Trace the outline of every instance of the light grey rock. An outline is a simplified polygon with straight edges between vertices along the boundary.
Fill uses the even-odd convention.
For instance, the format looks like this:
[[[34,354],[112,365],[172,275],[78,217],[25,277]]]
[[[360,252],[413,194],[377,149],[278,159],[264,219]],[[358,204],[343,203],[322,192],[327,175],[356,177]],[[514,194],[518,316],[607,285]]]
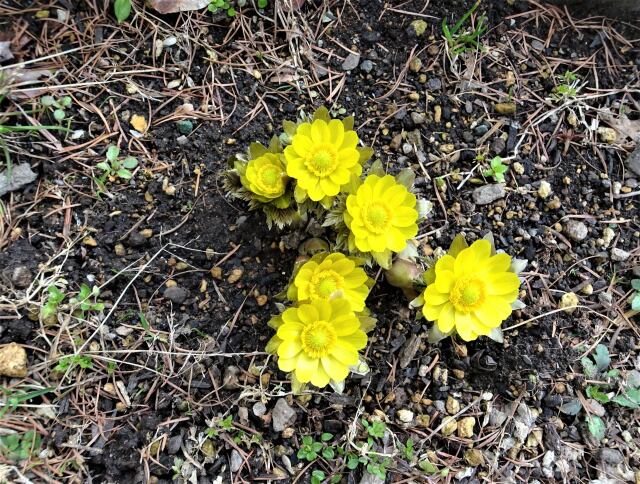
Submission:
[[[294,409],[290,407],[285,398],[279,398],[272,412],[272,427],[275,432],[282,432],[286,428],[291,426],[295,422],[297,415]]]
[[[9,173],[9,170],[4,170],[0,175],[0,197],[8,193],[19,189],[36,180],[37,174],[32,171],[29,163],[22,163],[17,165],[12,166],[11,173]]]
[[[479,187],[474,190],[472,194],[473,201],[478,205],[486,205],[504,197],[506,193],[504,184],[491,184]]]
[[[568,237],[574,241],[580,242],[586,238],[588,234],[588,228],[583,222],[575,220],[570,220],[565,223],[564,231]]]
[[[350,71],[356,68],[358,65],[360,61],[360,54],[353,53],[349,53],[347,57],[345,59],[342,64],[342,69],[345,71]]]

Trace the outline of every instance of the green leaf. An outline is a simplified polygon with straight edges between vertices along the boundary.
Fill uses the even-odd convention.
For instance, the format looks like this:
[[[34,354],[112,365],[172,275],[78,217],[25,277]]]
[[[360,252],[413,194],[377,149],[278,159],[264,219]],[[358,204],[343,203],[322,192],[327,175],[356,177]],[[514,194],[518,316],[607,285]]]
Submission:
[[[317,469],[312,472],[311,479],[311,483],[314,484],[320,484],[325,479],[325,475],[323,471]]]
[[[593,377],[597,374],[598,370],[596,365],[593,363],[591,359],[587,357],[582,357],[581,361],[586,378],[587,377]]]
[[[640,311],[640,293],[636,294],[631,303],[631,306],[632,310],[636,311]]]
[[[314,112],[313,116],[313,120],[322,120],[328,123],[330,122],[331,118],[330,114],[328,110],[325,106],[321,106]]]
[[[45,107],[50,107],[54,105],[55,103],[55,99],[52,97],[54,96],[46,95],[44,96],[42,96],[40,100],[41,104]]]
[[[330,441],[333,438],[333,434],[329,433],[323,433],[321,436],[321,440],[324,442]]]
[[[111,162],[115,162],[116,161],[120,151],[118,147],[114,145],[110,145],[107,150],[106,155],[107,160]]]
[[[595,439],[599,442],[604,438],[606,429],[605,425],[602,419],[595,415],[587,417],[586,421],[589,431]]]
[[[317,453],[321,451],[323,448],[323,447],[322,443],[318,442],[314,442],[311,447],[313,451]]]
[[[586,388],[586,392],[589,397],[594,399],[601,403],[609,403],[610,399],[607,394],[601,391],[599,387],[595,386],[589,386]]]
[[[65,111],[62,109],[56,109],[55,111],[54,109],[53,115],[56,120],[60,122],[60,121],[64,120],[65,116]]]
[[[334,448],[328,447],[322,451],[322,456],[326,459],[330,460],[334,458],[335,454],[335,453],[333,449]]]
[[[126,180],[131,179],[133,176],[133,174],[128,170],[124,168],[120,169],[116,172],[119,177]]]
[[[260,9],[264,9],[268,4],[268,0],[258,0],[257,4]]]
[[[632,288],[638,291],[640,291],[640,279],[635,279],[631,281]]]
[[[134,157],[132,156],[128,156],[122,161],[122,166],[127,169],[132,169],[136,168],[138,164],[138,160]]]
[[[621,406],[629,408],[636,409],[640,407],[640,403],[632,401],[627,395],[622,395],[622,394],[615,396],[611,401]]]
[[[101,162],[96,165],[97,167],[98,168],[106,172],[112,171],[111,170],[111,168],[109,164],[105,162]]]
[[[309,446],[313,444],[313,438],[310,436],[303,436],[302,440],[303,444]]]
[[[115,0],[114,5],[114,10],[118,23],[123,23],[129,16],[131,12],[131,0]]]
[[[611,360],[608,349],[604,344],[597,344],[595,355],[593,357],[597,365],[599,371],[603,371],[610,366]]]
[[[235,16],[237,12],[236,11],[233,7],[231,7],[227,10],[227,14],[229,17],[233,17]]]
[[[354,129],[354,124],[355,120],[353,116],[345,117],[342,121],[344,128],[345,131],[350,131]]]

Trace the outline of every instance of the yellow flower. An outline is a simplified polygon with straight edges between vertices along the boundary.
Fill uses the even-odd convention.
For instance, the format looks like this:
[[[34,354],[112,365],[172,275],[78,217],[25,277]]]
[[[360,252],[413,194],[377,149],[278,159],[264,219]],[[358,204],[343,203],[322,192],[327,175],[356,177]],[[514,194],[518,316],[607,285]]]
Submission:
[[[298,382],[303,383],[309,382],[318,387],[325,387],[330,381],[341,382],[346,378],[349,372],[349,367],[357,364],[359,360],[358,351],[366,346],[367,337],[361,328],[361,322],[358,317],[351,309],[349,302],[341,298],[330,300],[319,299],[286,310],[279,316],[272,318],[268,325],[277,328],[277,335],[267,344],[267,351],[278,355],[278,367],[285,372],[293,372]]]
[[[435,281],[427,286],[423,295],[425,303],[422,309],[425,318],[434,322],[441,333],[448,334],[456,331],[464,341],[471,341],[482,335],[488,335],[492,329],[497,328],[512,312],[511,304],[517,299],[520,283],[517,275],[509,270],[511,265],[511,256],[501,253],[491,256],[491,243],[487,240],[477,240],[470,246],[460,251],[454,256],[448,254],[439,259],[435,266]]]
[[[362,173],[361,156],[357,146],[359,140],[355,131],[346,128],[343,121],[335,119],[327,121],[319,118],[314,121],[300,124],[297,129],[290,145],[285,148],[284,153],[287,164],[287,174],[297,180],[296,193],[296,199],[301,203],[307,196],[314,201],[319,201],[338,194],[341,187],[349,183],[352,174],[358,176]]]
[[[355,193],[347,196],[347,208],[344,214],[344,220],[351,233],[349,237],[351,246],[361,252],[383,253],[391,251],[400,252],[406,248],[407,240],[416,236],[418,231],[417,221],[416,198],[404,185],[397,183],[393,177],[389,175],[381,177],[374,175],[369,175]]]
[[[243,176],[241,176],[241,181],[243,186],[259,197],[260,201],[267,202],[279,198],[285,193],[287,178],[285,168],[280,155],[275,153],[267,152],[258,157],[249,161]]]
[[[361,263],[356,259],[348,257],[341,253],[323,253],[317,255],[301,266],[288,290],[287,295],[291,301],[305,301],[319,299],[327,300],[331,298],[342,297],[349,302],[353,311],[358,312],[363,311],[372,281],[361,267]]]

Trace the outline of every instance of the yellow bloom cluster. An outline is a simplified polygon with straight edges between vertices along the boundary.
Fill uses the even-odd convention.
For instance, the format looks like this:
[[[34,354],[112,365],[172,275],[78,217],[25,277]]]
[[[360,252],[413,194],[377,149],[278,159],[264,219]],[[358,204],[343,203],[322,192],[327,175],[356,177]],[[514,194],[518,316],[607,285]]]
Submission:
[[[341,253],[321,253],[313,257],[300,268],[289,287],[287,294],[288,299],[294,302],[300,302],[318,299],[328,300],[332,298],[341,297],[348,301],[354,311],[359,312],[364,311],[366,299],[373,281],[369,278],[361,266],[362,262],[352,257],[348,257]]]
[[[267,351],[278,355],[278,366],[282,371],[293,372],[298,382],[303,383],[309,382],[318,387],[324,387],[332,381],[341,382],[347,377],[350,367],[357,364],[359,360],[359,351],[366,346],[367,337],[361,326],[361,322],[348,301],[342,298],[335,299],[315,299],[286,310],[279,316],[272,318],[269,325],[278,331],[267,345]]]
[[[357,148],[359,140],[355,131],[346,129],[344,122],[333,118],[328,122],[322,119],[315,119],[314,121],[300,124],[292,140],[291,145],[285,148],[284,153],[287,163],[287,174],[297,180],[295,196],[297,201],[301,202],[308,197],[313,201],[330,200],[340,192],[341,188],[349,182],[352,175],[359,176],[362,172],[362,167],[360,163],[360,154]]]
[[[378,261],[391,252],[402,252],[406,247],[407,241],[417,235],[418,229],[417,223],[418,217],[418,212],[416,208],[416,197],[390,175],[381,176],[369,175],[355,193],[347,197],[344,221],[350,231],[349,238],[349,245],[350,251],[357,250],[364,253],[372,253]]]
[[[323,388],[331,381],[338,383],[345,379],[351,366],[359,362],[358,351],[366,345],[366,333],[374,328],[375,322],[365,305],[372,281],[361,267],[361,261],[338,253],[319,253],[302,265],[295,274],[287,292],[287,297],[297,305],[270,320],[269,325],[278,331],[267,344],[267,352],[278,355],[278,366],[283,371],[293,373],[299,383],[310,383]]]
[[[446,254],[435,263],[435,278],[426,288],[422,297],[424,301],[422,311],[426,319],[434,322],[440,332],[445,335],[456,333],[465,341],[475,340],[478,336],[487,335],[501,324],[512,312],[512,304],[517,300],[520,283],[518,276],[510,270],[512,260],[509,255],[502,253],[492,255],[492,246],[488,240],[477,240],[472,245],[452,254]]]
[[[249,160],[243,177],[241,175],[241,181],[244,186],[259,197],[262,201],[266,202],[281,197],[285,192],[287,179],[285,167],[281,155],[267,152],[263,155],[255,159]]]

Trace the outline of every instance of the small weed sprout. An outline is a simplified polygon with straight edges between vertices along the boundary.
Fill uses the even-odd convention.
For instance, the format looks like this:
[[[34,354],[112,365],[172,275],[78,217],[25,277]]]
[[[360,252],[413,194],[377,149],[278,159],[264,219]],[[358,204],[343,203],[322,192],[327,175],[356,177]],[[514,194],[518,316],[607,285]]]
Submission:
[[[508,170],[508,166],[504,164],[502,159],[499,155],[490,160],[490,168],[483,171],[483,175],[486,177],[492,177],[496,182],[501,183],[505,183],[505,174]]]
[[[19,388],[10,388],[0,387],[0,393],[2,393],[3,397],[2,405],[0,409],[0,418],[1,418],[15,410],[21,405],[33,399],[56,390],[52,387],[43,388],[29,391],[29,387],[25,387],[25,389]]]
[[[132,8],[131,0],[115,0],[114,5],[114,12],[116,16],[118,23],[122,23],[127,20],[130,15]]]
[[[212,0],[208,6],[208,10],[214,14],[220,11],[225,11],[229,17],[234,17],[237,13],[235,9],[231,4],[230,0]]]
[[[16,433],[0,436],[0,455],[9,460],[17,463],[28,459],[39,452],[41,445],[41,436],[33,429],[21,434]]]
[[[93,311],[98,312],[104,310],[104,303],[98,301],[97,299],[100,293],[99,287],[95,286],[91,289],[87,284],[82,283],[79,292],[75,297],[71,298],[69,302],[72,308],[73,315],[81,319],[84,319],[87,311]]]
[[[57,99],[50,95],[46,95],[41,97],[40,102],[43,107],[47,110],[51,110],[54,120],[61,124],[65,119],[67,117],[65,109],[69,108],[72,103],[72,98],[69,96],[65,96],[59,99]]]
[[[561,104],[576,98],[580,89],[579,85],[580,81],[579,77],[574,73],[570,71],[566,71],[563,75],[556,78],[561,82],[553,88],[552,94],[552,98],[556,103]]]
[[[106,155],[106,160],[95,165],[104,172],[102,176],[99,180],[102,186],[108,177],[112,182],[117,178],[128,180],[132,178],[133,174],[130,170],[135,169],[138,165],[138,159],[132,156],[128,156],[122,160],[119,159],[119,155],[120,151],[118,147],[114,145],[110,145],[107,150]]]
[[[67,355],[62,357],[58,363],[54,368],[54,372],[64,373],[68,371],[78,367],[84,369],[89,369],[93,368],[93,361],[91,357],[87,355]]]
[[[46,301],[41,310],[41,317],[43,321],[47,322],[51,322],[56,315],[58,311],[59,305],[62,303],[66,296],[59,288],[54,285],[50,285],[47,289],[49,295]]]
[[[477,20],[476,26],[470,29],[465,25],[469,19],[474,13],[480,5],[480,0],[478,0],[456,23],[456,24],[450,28],[445,17],[442,24],[442,30],[451,54],[455,57],[462,53],[473,50],[478,49],[482,47],[479,41],[480,37],[486,32],[487,28],[486,21],[487,19],[485,15],[480,15]]]

